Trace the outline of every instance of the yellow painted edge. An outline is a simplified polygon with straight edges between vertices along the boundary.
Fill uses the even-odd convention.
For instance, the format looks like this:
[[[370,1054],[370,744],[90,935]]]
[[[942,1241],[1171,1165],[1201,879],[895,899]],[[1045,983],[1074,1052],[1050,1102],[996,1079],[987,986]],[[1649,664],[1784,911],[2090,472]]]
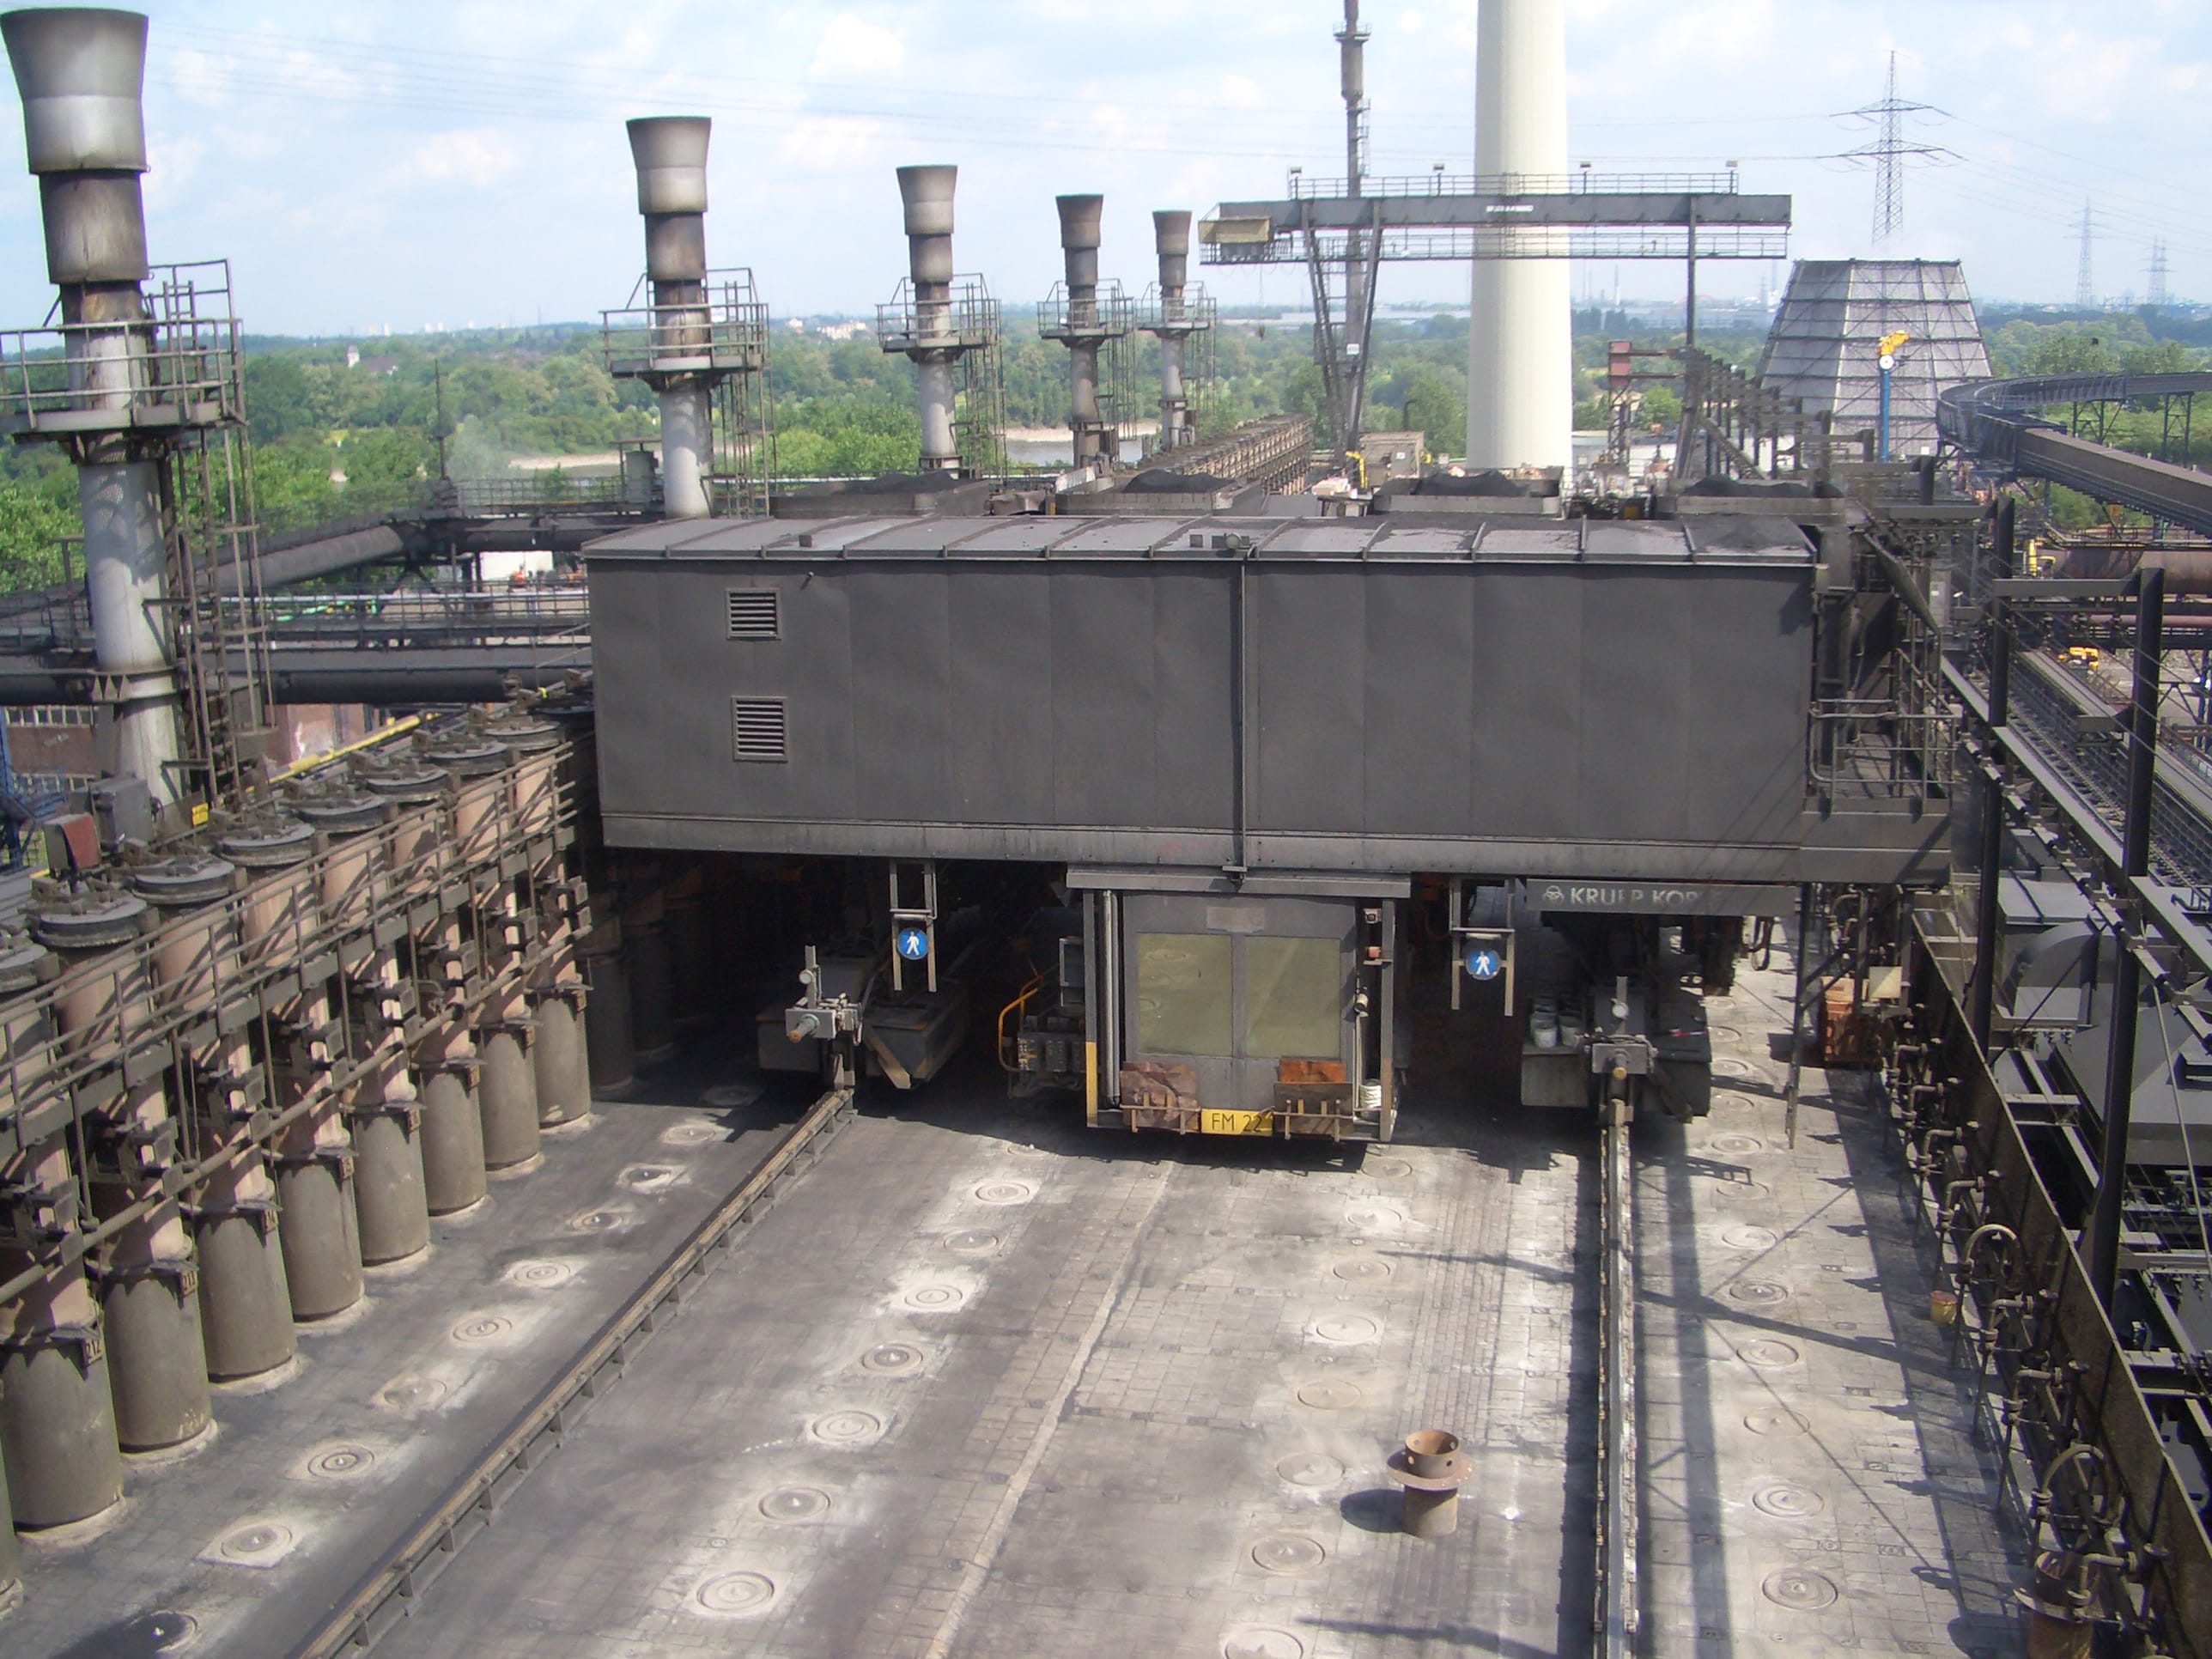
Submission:
[[[423,723],[421,715],[410,715],[379,727],[376,731],[350,743],[299,762],[273,775],[273,781],[284,781],[326,764],[332,761],[380,744],[414,730]]]
[[[1085,1040],[1085,1102],[1087,1127],[1097,1127],[1099,1100],[1097,1044],[1095,1040]]]

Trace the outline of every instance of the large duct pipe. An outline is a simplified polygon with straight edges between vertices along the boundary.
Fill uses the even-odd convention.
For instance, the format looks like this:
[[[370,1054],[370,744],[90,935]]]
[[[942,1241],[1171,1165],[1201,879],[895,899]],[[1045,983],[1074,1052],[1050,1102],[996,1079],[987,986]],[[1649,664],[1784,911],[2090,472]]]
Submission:
[[[59,288],[70,384],[86,408],[127,410],[147,381],[147,310],[140,286],[149,274],[140,176],[148,170],[142,104],[147,19],[134,13],[86,9],[15,11],[0,17],[0,27],[22,100],[29,169],[40,180],[49,276]],[[180,750],[177,692],[162,617],[164,552],[155,451],[118,433],[86,434],[75,444],[97,667],[115,690],[100,734],[101,761],[116,773],[143,778],[159,804],[173,799]]]
[[[1566,467],[1571,464],[1572,376],[1570,268],[1563,248],[1548,246],[1559,232],[1521,229],[1497,233],[1518,242],[1517,257],[1478,258],[1474,265],[1469,352],[1468,462],[1471,468]],[[1476,172],[1485,179],[1517,174],[1548,189],[1567,172],[1565,0],[1480,0],[1478,27]]]
[[[951,302],[952,246],[957,167],[950,165],[907,166],[896,170],[909,249],[909,273],[914,295],[915,336],[919,342],[946,339],[948,349],[919,349],[913,354],[918,372],[921,428],[921,465],[923,471],[957,470],[958,456],[953,426],[954,402]]]
[[[1188,398],[1183,380],[1186,331],[1180,327],[1186,319],[1185,301],[1193,214],[1186,210],[1156,210],[1153,214],[1160,298],[1160,428],[1157,447],[1167,451],[1191,441]]]
[[[1070,352],[1071,374],[1070,422],[1074,464],[1079,466],[1098,460],[1104,450],[1104,431],[1098,397],[1100,333],[1097,301],[1098,252],[1102,240],[1103,195],[1077,194],[1056,197],[1067,298],[1065,340]]]
[[[706,167],[712,123],[703,116],[632,118],[627,125],[637,178],[639,210],[645,221],[647,277],[652,286],[652,358],[676,362],[708,357],[710,341],[703,219],[708,204]],[[674,371],[649,377],[659,395],[665,508],[669,519],[703,519],[711,511],[704,482],[711,468],[711,382],[701,374]]]

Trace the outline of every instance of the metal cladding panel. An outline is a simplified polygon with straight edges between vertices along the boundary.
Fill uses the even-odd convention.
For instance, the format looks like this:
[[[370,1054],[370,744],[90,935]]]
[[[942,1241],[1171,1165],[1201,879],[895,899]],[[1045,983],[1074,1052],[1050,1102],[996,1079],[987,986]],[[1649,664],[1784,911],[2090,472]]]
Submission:
[[[1583,551],[1500,538],[1486,556],[1413,559],[1194,550],[1152,529],[1080,552],[950,550],[904,557],[879,526],[830,548],[714,550],[713,537],[657,551],[627,544],[594,551],[592,598],[605,799],[612,839],[641,843],[987,856],[1218,863],[1248,792],[1251,861],[1333,868],[1503,868],[1525,848],[1549,870],[1786,878],[1725,854],[1793,848],[1802,837],[1813,562],[1800,538],[1693,557],[1677,531]],[[782,760],[735,757],[732,698],[781,700],[788,751]],[[731,589],[767,586],[779,595],[775,637],[731,638]],[[1239,691],[1238,589],[1244,590],[1246,684]],[[1245,780],[1237,775],[1239,718],[1249,718]]]
[[[1582,719],[1584,684],[1581,571],[1573,566],[1486,568],[1468,584],[1464,604],[1473,611],[1474,698],[1470,708],[1470,834],[1493,838],[1569,839],[1577,835],[1581,757],[1573,737]]]
[[[1589,836],[1605,825],[1613,835],[1640,840],[1686,840],[1689,797],[1704,782],[1691,769],[1694,738],[1689,695],[1690,662],[1696,651],[1700,590],[1711,585],[1615,567],[1589,569],[1580,580],[1583,692],[1578,725],[1550,734],[1558,746],[1578,750],[1580,781],[1576,820],[1577,832]]]
[[[1794,841],[1804,805],[1810,672],[1814,626],[1810,580],[1796,573],[1765,569],[1738,571],[1702,587],[1694,618],[1699,646],[1692,657],[1689,692],[1695,775],[1713,782],[1687,794],[1686,834],[1694,839],[1751,844]]]
[[[1259,703],[1256,829],[1266,833],[1499,841],[1786,842],[1802,802],[1810,572],[1762,567],[1728,568],[1672,562],[1538,566],[1261,565],[1254,568],[1253,629]]]
[[[653,755],[669,718],[663,697],[674,689],[664,676],[656,653],[638,647],[653,638],[659,625],[662,585],[624,572],[591,582],[588,596],[593,639],[609,643],[593,656],[593,698],[599,730],[611,736],[597,745],[603,799],[611,802],[639,802],[659,807],[668,799],[659,762]]]
[[[1050,764],[1056,823],[1158,829],[1225,828],[1231,822],[1233,782],[1232,711],[1227,696],[1231,658],[1230,585],[1220,575],[1168,569],[1058,568],[1053,571],[1051,617],[1053,742]]]
[[[1482,706],[1476,683],[1475,611],[1466,570],[1422,570],[1368,584],[1364,617],[1364,653],[1368,665],[1363,773],[1367,816],[1372,832],[1386,835],[1419,834],[1437,823],[1466,824],[1474,821],[1474,724],[1468,713]],[[1377,672],[1394,663],[1431,665],[1425,673]]]
[[[945,811],[959,818],[1001,823],[1047,823],[1054,822],[1053,586],[1047,569],[1036,564],[1016,570],[957,568],[947,576],[951,719],[946,749]]]
[[[814,586],[842,588],[849,597],[848,629],[853,673],[851,713],[856,796],[871,816],[905,821],[953,817],[945,784],[951,727],[949,595],[945,571],[896,565],[887,568],[845,568]]]
[[[1361,692],[1366,673],[1366,573],[1357,564],[1331,563],[1307,568],[1263,566],[1255,570],[1250,610],[1258,667],[1257,820],[1260,824],[1346,834],[1360,832],[1365,715]]]
[[[1233,572],[1185,566],[1168,571],[1136,569],[1124,573],[1124,580],[1152,589],[1153,624],[1152,644],[1154,698],[1149,726],[1122,738],[1124,744],[1147,736],[1152,746],[1154,791],[1152,816],[1099,820],[1170,829],[1196,828],[1227,829],[1234,823],[1237,791]],[[1066,672],[1079,681],[1082,665],[1068,664]]]

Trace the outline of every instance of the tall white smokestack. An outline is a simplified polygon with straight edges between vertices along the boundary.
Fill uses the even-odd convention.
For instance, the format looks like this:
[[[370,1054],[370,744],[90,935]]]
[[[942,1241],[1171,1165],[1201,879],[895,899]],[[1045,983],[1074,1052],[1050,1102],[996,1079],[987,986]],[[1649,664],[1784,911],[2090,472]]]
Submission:
[[[1571,466],[1572,424],[1571,271],[1565,257],[1479,258],[1474,267],[1469,345],[1468,465],[1473,468]],[[1478,27],[1476,172],[1486,180],[1519,174],[1531,189],[1558,190],[1567,172],[1565,0],[1480,0]],[[1521,230],[1499,233],[1522,252],[1545,249],[1562,232]]]

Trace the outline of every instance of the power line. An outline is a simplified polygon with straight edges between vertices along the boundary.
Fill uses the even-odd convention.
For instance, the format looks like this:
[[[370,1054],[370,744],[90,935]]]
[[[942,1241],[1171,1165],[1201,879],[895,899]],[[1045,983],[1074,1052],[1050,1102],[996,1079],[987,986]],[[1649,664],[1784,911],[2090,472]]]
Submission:
[[[2096,305],[2093,269],[2093,252],[2094,235],[2094,222],[2092,204],[2085,199],[2079,222],[2080,248],[2076,289],[2076,305],[2081,309],[2091,309]]]

